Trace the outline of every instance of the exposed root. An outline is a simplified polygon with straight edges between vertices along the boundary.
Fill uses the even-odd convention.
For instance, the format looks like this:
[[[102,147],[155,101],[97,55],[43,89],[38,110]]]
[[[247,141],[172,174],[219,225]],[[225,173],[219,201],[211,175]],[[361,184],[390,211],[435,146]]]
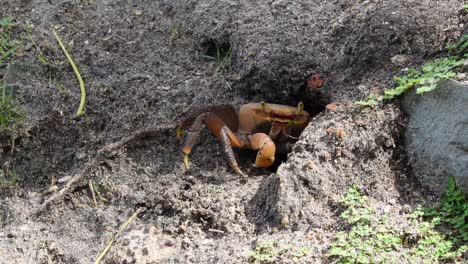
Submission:
[[[48,209],[50,205],[64,199],[65,196],[80,187],[86,186],[88,183],[88,179],[104,160],[111,156],[113,152],[123,147],[132,142],[140,140],[147,137],[156,135],[162,131],[175,129],[175,125],[166,125],[164,126],[160,126],[142,129],[137,131],[128,137],[125,137],[118,141],[105,146],[98,151],[96,157],[86,164],[79,174],[75,175],[63,188],[44,201],[33,213],[34,216],[38,216]]]

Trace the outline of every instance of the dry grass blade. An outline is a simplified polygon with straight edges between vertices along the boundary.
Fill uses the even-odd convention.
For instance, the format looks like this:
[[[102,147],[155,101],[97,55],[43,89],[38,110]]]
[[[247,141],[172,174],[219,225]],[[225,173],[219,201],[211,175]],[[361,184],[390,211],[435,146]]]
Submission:
[[[74,71],[79,82],[81,93],[81,99],[79,107],[77,112],[77,116],[81,116],[84,112],[84,107],[86,99],[86,91],[84,86],[84,82],[78,69],[61,40],[61,39],[54,29],[53,28],[53,33],[55,37],[62,49],[67,59],[71,65]]]
[[[89,183],[90,193],[91,191],[93,202],[93,206],[96,207],[97,207],[97,203],[96,198],[95,191],[92,180],[90,180]]]
[[[119,230],[112,238],[106,247],[100,254],[94,263],[95,264],[99,264],[105,256],[110,249],[112,245],[117,238],[129,225],[140,212],[141,212],[142,208],[138,208],[128,220],[123,224],[121,226]]]

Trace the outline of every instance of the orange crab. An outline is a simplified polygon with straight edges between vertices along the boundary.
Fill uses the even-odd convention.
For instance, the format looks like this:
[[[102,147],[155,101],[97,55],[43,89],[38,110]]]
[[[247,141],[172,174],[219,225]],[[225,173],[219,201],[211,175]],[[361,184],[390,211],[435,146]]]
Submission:
[[[227,105],[221,105],[207,106],[200,109],[189,115],[179,126],[177,132],[177,138],[180,139],[184,130],[187,130],[187,134],[183,144],[182,150],[184,163],[187,169],[189,168],[189,155],[194,147],[205,124],[210,130],[222,143],[230,165],[239,175],[246,176],[240,169],[235,158],[233,147],[258,150],[255,162],[255,167],[270,167],[274,161],[276,152],[283,152],[290,147],[290,141],[297,138],[310,121],[310,114],[303,109],[303,102],[299,103],[297,107],[275,104],[263,103],[251,103],[241,106],[238,116],[233,106]]]

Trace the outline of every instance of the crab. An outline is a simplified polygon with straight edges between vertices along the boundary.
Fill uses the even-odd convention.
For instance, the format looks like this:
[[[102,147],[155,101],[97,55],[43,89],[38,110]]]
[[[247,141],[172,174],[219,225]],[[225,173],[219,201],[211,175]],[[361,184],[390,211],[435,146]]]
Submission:
[[[310,121],[310,115],[304,108],[302,101],[295,107],[284,105],[262,103],[249,103],[241,106],[238,115],[232,106],[228,105],[219,105],[205,106],[190,114],[179,126],[177,130],[177,138],[180,140],[184,131],[186,131],[186,137],[182,144],[182,151],[183,159],[186,169],[189,169],[189,156],[194,146],[197,142],[200,134],[205,125],[221,141],[230,166],[235,172],[243,176],[247,176],[241,170],[238,165],[234,153],[233,148],[240,148],[257,150],[255,162],[255,167],[267,168],[273,165],[276,153],[284,153],[291,149],[291,142],[294,142]]]

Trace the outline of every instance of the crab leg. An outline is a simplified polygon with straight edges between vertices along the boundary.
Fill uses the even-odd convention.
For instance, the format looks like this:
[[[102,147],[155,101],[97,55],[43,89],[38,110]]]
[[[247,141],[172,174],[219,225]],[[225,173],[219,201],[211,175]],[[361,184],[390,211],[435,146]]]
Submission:
[[[228,134],[233,133],[225,126],[224,125],[221,129],[220,134],[220,138],[224,148],[224,150],[227,156],[229,165],[231,166],[231,168],[239,174],[245,177],[246,176],[240,169],[237,163],[233,149],[230,142],[231,142],[231,138]]]
[[[203,124],[206,114],[201,114],[191,122],[191,123],[187,130],[187,134],[182,148],[183,158],[184,163],[186,168],[188,169],[189,167],[189,154],[191,153],[193,146],[197,143],[200,133],[204,126],[204,124]],[[180,138],[182,132],[180,132],[184,129],[182,125],[178,128],[177,135]]]
[[[188,116],[179,126],[177,130],[177,139],[181,139],[183,131],[191,127],[197,118],[203,114],[210,113],[215,113],[223,118],[225,124],[233,131],[238,131],[238,122],[237,115],[235,110],[232,106],[228,105],[215,105],[213,106],[206,106],[199,109]]]
[[[234,153],[232,147],[245,147],[245,145],[220,118],[215,113],[211,112],[207,112],[198,115],[195,119],[191,120],[190,124],[187,130],[187,135],[182,148],[183,157],[184,163],[187,169],[189,168],[189,155],[191,152],[193,147],[197,142],[201,131],[205,124],[215,136],[220,139],[223,145],[225,151],[227,155],[228,161],[231,167],[239,174],[245,176],[245,175],[240,169],[236,161]]]

